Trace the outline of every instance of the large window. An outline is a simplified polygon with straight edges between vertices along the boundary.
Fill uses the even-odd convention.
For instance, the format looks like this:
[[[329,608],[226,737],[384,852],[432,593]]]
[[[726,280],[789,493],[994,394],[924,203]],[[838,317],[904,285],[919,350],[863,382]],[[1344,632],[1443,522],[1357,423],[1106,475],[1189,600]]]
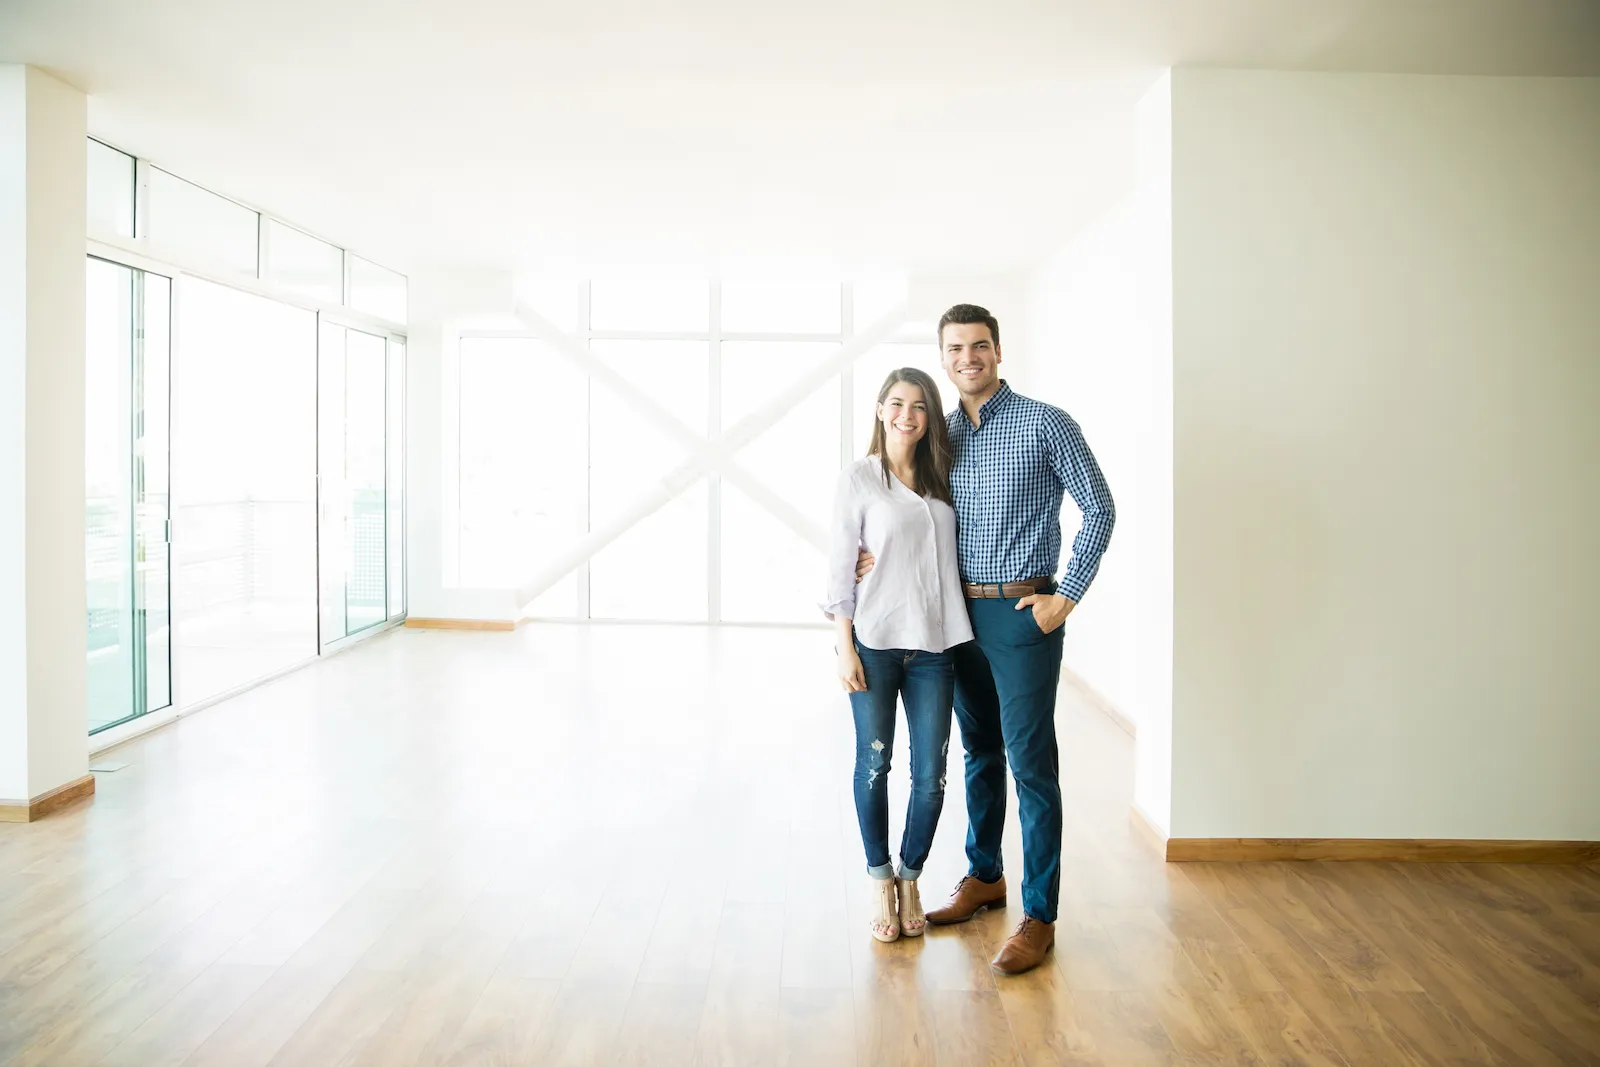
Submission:
[[[465,336],[460,343],[459,585],[502,588],[524,585],[555,566],[563,575],[528,608],[532,617],[760,623],[818,623],[823,561],[834,484],[844,456],[864,453],[878,385],[893,366],[919,366],[943,383],[931,326],[909,323],[849,366],[839,366],[840,345],[903,301],[903,289],[822,282],[725,282],[600,279],[586,285],[526,284],[519,295],[546,321],[571,334],[571,346],[531,337]],[[585,538],[607,541],[584,560]]]
[[[170,705],[191,706],[294,666],[406,612],[404,516],[405,338],[392,327],[406,320],[405,277],[91,139],[88,148],[88,223],[90,242],[86,299],[86,520],[89,724],[91,734]],[[170,276],[110,261],[174,262]]]

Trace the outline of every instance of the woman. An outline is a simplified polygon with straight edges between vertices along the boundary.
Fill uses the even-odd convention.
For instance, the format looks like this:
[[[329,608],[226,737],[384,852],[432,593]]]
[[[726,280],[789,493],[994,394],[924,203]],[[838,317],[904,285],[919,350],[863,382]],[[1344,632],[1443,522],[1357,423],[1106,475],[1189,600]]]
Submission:
[[[838,478],[825,610],[837,627],[838,676],[851,701],[855,725],[854,796],[870,880],[873,937],[886,942],[924,933],[926,923],[916,884],[933,839],[942,807],[953,698],[953,666],[947,650],[973,638],[958,574],[955,518],[948,481],[952,453],[936,384],[924,371],[904,367],[890,373],[880,389],[868,456],[849,465]],[[887,782],[893,746],[897,695],[904,704],[909,732],[912,782],[897,873],[889,855]],[[855,571],[860,547],[876,556],[876,566],[858,585]]]

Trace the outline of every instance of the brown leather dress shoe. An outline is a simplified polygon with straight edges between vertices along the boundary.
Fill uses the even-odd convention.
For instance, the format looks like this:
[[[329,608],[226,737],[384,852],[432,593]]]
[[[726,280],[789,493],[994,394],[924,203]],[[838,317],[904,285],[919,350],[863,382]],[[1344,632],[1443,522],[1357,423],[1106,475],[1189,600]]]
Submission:
[[[945,905],[925,913],[926,921],[930,924],[941,925],[965,922],[986,908],[1001,908],[1005,907],[1006,887],[1004,876],[993,883],[986,883],[969,874],[959,881],[950,899]]]
[[[1054,942],[1054,928],[1052,923],[1045,923],[1030,916],[1025,918],[991,963],[992,968],[997,972],[1008,975],[1018,975],[1036,967],[1044,961]]]

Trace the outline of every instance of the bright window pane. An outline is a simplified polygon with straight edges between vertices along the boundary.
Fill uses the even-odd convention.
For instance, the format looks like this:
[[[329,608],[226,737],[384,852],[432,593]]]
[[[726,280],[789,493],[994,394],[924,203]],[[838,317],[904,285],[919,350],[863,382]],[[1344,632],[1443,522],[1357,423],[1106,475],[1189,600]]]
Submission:
[[[831,342],[722,342],[722,426],[727,429],[788,393],[802,377],[838,354],[841,345]],[[835,401],[838,396],[837,378],[833,378]]]
[[[397,618],[405,612],[404,582],[405,569],[404,536],[404,464],[405,342],[391,339],[388,343],[387,398],[387,552],[388,556],[387,611],[389,618]]]
[[[316,314],[186,276],[178,281],[173,425],[174,589],[179,704],[187,705],[247,683],[317,654],[317,556],[316,475],[317,319]]]
[[[825,582],[823,552],[726,479],[722,485],[722,619],[728,622],[796,623],[825,623],[819,607]],[[759,583],[748,580],[750,575],[761,575]]]
[[[538,576],[543,563],[571,550],[586,534],[587,470],[584,453],[587,434],[587,379],[580,368],[539,340],[523,338],[464,338],[460,342],[460,434],[459,585],[474,588],[512,588]],[[576,576],[566,576],[530,610],[543,617],[576,617],[578,609]],[[528,433],[529,406],[539,396],[563,397],[563,402],[540,405],[538,434]]]
[[[143,611],[145,662],[146,711],[162,710],[173,702],[171,649],[170,454],[171,279],[154,274],[142,273],[143,335],[134,381],[137,386],[135,456],[139,567],[137,606]]]
[[[131,412],[134,270],[90,258],[87,264],[86,308],[86,448],[87,676],[88,728],[91,732],[134,716],[136,640],[133,595],[134,578],[132,441]]]
[[[826,525],[840,461],[839,377],[835,374],[801,397],[785,396],[806,372],[836,355],[839,345],[826,343],[726,343],[722,347],[724,425],[730,425],[779,401],[778,414],[753,442],[735,454],[735,461],[745,474],[768,488],[790,511],[781,518],[747,494],[731,479],[723,478],[722,537],[722,615],[726,621],[761,622],[815,622]],[[761,583],[750,583],[740,576],[763,574]]]
[[[903,343],[886,343],[875,347],[857,361],[853,369],[853,398],[846,419],[852,436],[852,456],[865,455],[876,416],[876,398],[890,371],[902,367],[921,369],[931,376],[939,392],[939,411],[946,412],[953,409],[958,401],[955,387],[942,369],[937,345],[930,342],[921,344]]]
[[[729,282],[723,284],[721,301],[722,329],[724,333],[807,333],[838,334],[841,329],[841,286],[837,283],[749,283]]]
[[[680,441],[640,411],[634,402],[597,377],[591,384],[589,429],[593,527],[598,530],[625,512],[659,484],[661,478],[685,462],[691,453]],[[709,376],[708,346],[704,342],[594,341],[590,350],[595,363],[614,371],[670,415],[702,437],[707,427]]]
[[[349,255],[349,306],[359,311],[397,323],[405,323],[407,319],[407,281],[404,276],[354,255]]]
[[[342,303],[343,277],[343,254],[341,249],[267,217],[263,222],[266,239],[266,279],[282,288],[334,306]]]
[[[353,329],[348,331],[346,343],[346,378],[344,414],[346,511],[348,526],[346,605],[349,634],[386,620],[386,523],[385,488],[386,378],[387,346],[384,338]]]
[[[709,333],[710,283],[695,280],[625,279],[593,280],[591,287],[590,321],[592,329],[599,332],[618,332],[625,331]]]
[[[317,429],[318,440],[317,457],[319,476],[318,522],[320,638],[324,648],[349,634],[346,563],[349,547],[348,493],[345,475],[346,449],[346,366],[349,329],[323,318],[319,318]]]
[[[200,262],[223,273],[254,278],[257,274],[258,213],[156,168],[149,168],[149,216],[148,235],[156,247]]]
[[[135,187],[135,158],[91,139],[88,143],[87,172],[87,219],[90,236],[105,234],[132,238],[134,233]]]
[[[704,478],[595,556],[591,564],[591,614],[597,618],[704,620],[707,614],[708,497]],[[660,486],[662,479],[689,460],[692,450],[641,412],[633,401],[597,378],[591,383],[590,424],[591,508],[593,527],[597,532],[634,513],[639,503]],[[704,434],[708,418],[709,347],[701,342],[657,342],[595,341],[590,348],[594,362],[617,373],[699,436]]]
[[[518,277],[515,287],[515,298],[565,333],[576,334],[580,329],[581,284],[573,280],[540,276]]]
[[[593,618],[671,621],[706,621],[708,608],[707,558],[708,548],[708,491],[704,477],[659,510],[630,527],[623,535],[595,555],[591,562],[591,613]]]
[[[903,279],[883,278],[865,278],[853,283],[853,326],[856,333],[865,331],[905,302],[907,295],[907,285]],[[890,336],[894,339],[936,343],[937,318],[932,320],[912,319],[901,322]]]

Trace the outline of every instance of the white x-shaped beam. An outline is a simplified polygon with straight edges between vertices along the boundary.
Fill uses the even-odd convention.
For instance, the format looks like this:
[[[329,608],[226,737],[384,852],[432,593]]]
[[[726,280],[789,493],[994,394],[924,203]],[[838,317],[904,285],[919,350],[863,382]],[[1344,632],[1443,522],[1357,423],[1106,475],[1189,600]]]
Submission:
[[[591,358],[584,345],[540,315],[523,300],[515,308],[518,317],[553,348],[634,405],[644,415],[691,450],[689,456],[620,515],[544,565],[515,591],[519,615],[539,596],[581,564],[714,469],[821,551],[828,549],[824,529],[736,462],[735,455],[804,398],[896,332],[906,320],[908,312],[903,304],[843,344],[833,356],[820,363],[767,403],[712,439],[690,427],[617,371]]]

